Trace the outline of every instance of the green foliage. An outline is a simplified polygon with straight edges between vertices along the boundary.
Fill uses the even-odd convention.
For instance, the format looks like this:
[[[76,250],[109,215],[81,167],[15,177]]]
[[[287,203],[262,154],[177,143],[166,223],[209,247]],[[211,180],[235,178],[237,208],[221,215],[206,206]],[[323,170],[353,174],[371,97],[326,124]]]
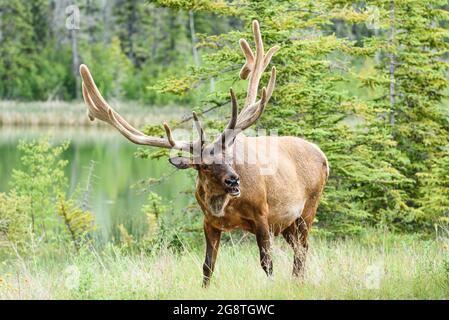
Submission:
[[[187,1],[189,0],[148,0],[149,3],[153,3],[163,7],[168,7],[178,9],[201,11],[211,12],[228,15],[236,15],[239,10],[231,6],[226,2],[221,0],[217,1],[201,0]]]
[[[0,22],[1,37],[0,54],[0,96],[9,99],[43,100],[50,99],[57,95],[65,99],[70,97],[68,86],[73,85],[73,80],[68,79],[67,75],[70,71],[70,52],[65,48],[56,48],[55,40],[49,36],[50,22],[49,15],[50,9],[49,2],[44,0],[33,1],[13,0],[0,0],[0,8],[2,15]]]
[[[365,32],[365,37],[353,42],[345,36],[337,37],[334,33],[336,26],[361,24],[371,19],[372,12],[363,4],[354,4],[350,1],[247,1],[239,5],[238,17],[244,21],[245,32],[231,32],[217,36],[202,37],[199,47],[221,49],[203,56],[204,64],[179,79],[167,80],[158,89],[162,92],[182,93],[194,89],[212,77],[220,75],[221,88],[232,86],[238,89],[238,97],[244,97],[244,86],[237,82],[237,70],[243,63],[243,56],[238,48],[238,38],[251,39],[250,24],[254,18],[261,22],[263,37],[267,47],[277,44],[282,47],[272,60],[278,71],[277,83],[273,97],[258,126],[278,130],[280,135],[302,136],[318,144],[327,155],[330,163],[331,173],[318,214],[318,226],[324,232],[344,235],[359,232],[369,225],[382,225],[403,230],[431,231],[436,217],[447,211],[440,200],[433,203],[440,207],[430,215],[425,213],[425,201],[420,204],[420,170],[436,178],[434,171],[441,177],[441,172],[430,169],[430,163],[442,165],[441,161],[432,162],[434,157],[441,157],[442,148],[448,145],[447,117],[439,109],[447,87],[446,72],[447,64],[442,58],[447,46],[445,39],[447,32],[438,23],[447,17],[447,12],[440,9],[441,1],[418,3],[408,1],[398,2],[396,25],[402,28],[395,38],[393,47],[389,42],[390,16],[389,1],[377,1],[380,12],[379,33]],[[347,64],[365,60],[377,60],[376,68],[364,73],[349,69]],[[388,58],[392,49],[397,57],[396,81],[390,79]],[[194,8],[186,1],[158,1],[164,5],[189,10]],[[352,83],[370,93],[365,95],[349,94],[346,84]],[[396,104],[389,105],[390,85],[392,80],[396,85]],[[209,101],[219,99],[221,105],[230,98],[224,93],[209,96]],[[396,113],[396,122],[392,126],[386,114]],[[424,188],[421,194],[427,193],[428,188]],[[427,32],[430,25],[434,32]]]
[[[67,178],[65,177],[64,170],[68,162],[60,158],[62,154],[68,147],[67,141],[59,146],[53,147],[47,136],[38,141],[33,141],[29,142],[21,141],[17,149],[22,153],[21,160],[22,168],[13,170],[11,181],[11,188],[17,195],[27,198],[32,227],[32,231],[39,236],[44,236],[49,237],[52,229],[57,224],[56,205],[57,196],[67,188]]]
[[[98,84],[99,88],[104,96],[118,96],[123,95],[123,85],[129,81],[134,70],[130,61],[126,57],[120,48],[121,44],[119,38],[113,38],[106,48],[104,44],[83,44],[83,48],[85,53],[83,56],[84,63],[88,65]],[[104,67],[113,65],[113,68]],[[103,63],[97,63],[97,61],[101,61]]]
[[[28,210],[27,206],[28,202],[26,198],[19,196],[14,192],[9,193],[11,194],[0,193],[0,249],[4,248],[8,248],[12,245],[19,249],[23,249],[26,245],[29,238],[30,230],[30,220],[28,214]]]
[[[179,77],[185,65],[193,64],[192,49],[196,44],[192,37],[189,15],[186,11],[176,11],[166,8],[159,7],[160,1],[149,2],[138,0],[125,1],[119,0],[106,2],[97,0],[85,1],[77,0],[72,2],[80,11],[80,29],[68,30],[66,24],[76,17],[67,15],[66,10],[68,4],[61,2],[13,0],[0,0],[0,97],[4,99],[39,100],[49,100],[58,99],[71,100],[80,96],[78,65],[83,62],[89,65],[102,92],[105,97],[118,97],[142,101],[153,104],[181,104],[197,102],[199,94],[194,93],[181,97],[171,94],[158,94],[150,88],[167,77]],[[202,11],[193,17],[193,26],[197,33],[218,33],[229,29],[228,18],[221,16],[219,21],[208,10],[212,9],[221,14],[235,15],[236,10],[228,7],[225,2],[196,1],[191,4],[193,9]]]
[[[448,114],[443,105],[449,83],[447,77],[448,65],[445,57],[449,48],[447,41],[449,31],[442,25],[448,19],[448,12],[443,6],[448,4],[444,1],[435,0],[423,2],[399,1],[374,1],[372,5],[377,5],[381,11],[380,21],[382,35],[366,40],[366,45],[378,51],[377,84],[382,91],[376,99],[376,105],[385,108],[388,114],[388,124],[384,124],[395,142],[397,156],[386,158],[386,161],[410,181],[401,187],[403,203],[394,215],[390,215],[389,220],[399,228],[411,230],[432,229],[435,223],[441,223],[448,216],[448,203],[444,200],[447,186],[443,175],[447,170],[447,147],[449,143],[449,127]],[[381,81],[387,77],[390,81]]]
[[[257,127],[277,130],[280,135],[302,136],[319,145],[329,158],[331,173],[319,211],[317,224],[321,233],[346,235],[359,232],[369,225],[378,225],[402,231],[432,231],[435,225],[446,225],[448,217],[447,188],[449,130],[447,104],[448,11],[446,1],[397,1],[385,0],[363,1],[331,0],[235,1],[187,0],[115,1],[113,5],[98,1],[76,1],[83,17],[80,30],[71,32],[64,27],[66,16],[60,16],[63,11],[46,1],[0,0],[0,97],[10,99],[71,99],[76,97],[77,61],[89,65],[104,96],[137,99],[154,104],[186,104],[199,113],[213,111],[216,120],[227,117],[228,90],[232,85],[241,101],[245,94],[245,82],[237,80],[237,73],[244,60],[237,43],[241,36],[251,40],[250,22],[257,18],[261,23],[264,40],[267,46],[278,44],[282,48],[272,59],[278,70],[277,85],[272,99]],[[47,164],[54,169],[45,169],[44,158],[24,165],[30,169],[14,172],[13,184],[18,196],[28,198],[32,223],[38,234],[43,235],[48,225],[56,225],[55,216],[44,212],[55,212],[56,195],[65,188],[61,174],[63,163]],[[138,156],[153,158],[166,157],[167,150],[138,151]],[[147,126],[144,131],[155,136],[164,134],[161,126]],[[222,121],[203,121],[209,130],[223,128]],[[195,48],[200,54],[199,62],[192,57]],[[51,183],[50,174],[56,174],[56,184]],[[113,29],[108,16],[117,25]],[[192,35],[192,21],[197,35]],[[25,157],[34,158],[31,152]]]
[[[168,205],[164,204],[162,197],[151,191],[148,197],[148,204],[142,207],[143,212],[146,214],[148,227],[148,231],[144,241],[145,241],[151,250],[159,250],[162,248],[168,248],[175,251],[182,251],[183,247],[183,244],[179,236],[183,231],[178,229],[182,226],[178,223],[174,223],[173,219],[169,215],[173,216],[173,212]]]
[[[73,244],[77,252],[83,244],[84,245],[88,242],[91,237],[92,232],[95,230],[94,219],[93,215],[89,212],[81,209],[75,204],[73,200],[69,200],[65,199],[63,195],[59,195],[58,200],[58,214],[62,217]]]
[[[142,207],[142,211],[146,217],[147,230],[145,236],[137,242],[123,225],[119,225],[120,238],[122,247],[125,249],[133,251],[145,251],[154,252],[163,248],[168,248],[176,250],[180,250],[182,246],[177,234],[177,230],[178,224],[174,225],[169,224],[171,220],[167,215],[173,215],[173,212],[168,205],[164,204],[163,198],[156,193],[150,192],[148,196],[147,204]]]
[[[370,2],[341,0],[267,1],[158,0],[146,1],[77,1],[83,16],[81,29],[73,32],[66,30],[58,1],[0,0],[0,97],[6,99],[44,100],[76,98],[77,73],[74,58],[88,64],[104,96],[137,99],[154,104],[186,104],[199,113],[212,114],[212,120],[203,120],[209,131],[223,128],[223,119],[228,118],[229,86],[236,90],[239,100],[243,100],[246,83],[236,78],[243,61],[237,42],[242,36],[251,41],[250,22],[259,19],[266,46],[279,44],[282,48],[272,60],[278,71],[277,85],[272,99],[257,127],[277,130],[280,135],[302,136],[319,145],[329,158],[331,173],[319,210],[305,282],[301,287],[290,280],[291,260],[285,257],[287,243],[275,243],[274,260],[280,266],[276,281],[267,282],[262,270],[253,272],[259,263],[257,250],[242,237],[230,246],[240,234],[225,235],[219,263],[230,268],[217,268],[215,284],[206,292],[200,288],[199,260],[203,259],[202,214],[194,200],[179,212],[157,193],[151,192],[142,210],[146,217],[147,233],[139,237],[133,228],[119,223],[120,246],[108,243],[98,255],[94,248],[94,217],[88,210],[88,196],[91,190],[92,165],[83,198],[67,194],[66,162],[62,157],[69,144],[53,146],[47,138],[19,145],[21,160],[12,177],[10,192],[0,194],[0,249],[12,249],[20,257],[20,268],[4,259],[0,265],[0,298],[53,298],[162,298],[234,297],[243,280],[249,286],[240,297],[281,298],[447,298],[449,270],[447,234],[449,226],[449,119],[447,94],[448,12],[447,1],[375,0]],[[365,289],[366,270],[380,261],[386,269],[378,290]],[[167,157],[167,150],[139,150],[137,156],[153,158]],[[436,232],[437,240],[424,240],[421,235],[403,235],[396,231]],[[320,236],[356,234],[361,235],[353,240],[329,240]],[[159,125],[143,128],[147,134],[164,136],[163,128]],[[165,172],[160,179],[148,178],[145,183],[148,189],[172,175]],[[189,10],[195,18],[196,39],[191,35]],[[193,47],[201,53],[200,62],[196,64],[192,56]],[[73,286],[67,286],[67,274],[73,275]],[[186,125],[185,121],[171,122],[172,127]],[[373,16],[377,8],[379,12],[379,22]],[[107,20],[111,14],[115,28]],[[68,260],[73,264],[63,272]],[[375,30],[365,22],[375,23]],[[76,253],[67,249],[73,244]]]
[[[433,160],[433,163],[430,167],[429,171],[416,174],[422,183],[421,191],[422,193],[419,199],[424,214],[427,219],[435,223],[449,228],[449,152],[447,152],[439,158]]]
[[[143,213],[145,214],[147,219],[148,227],[147,239],[151,240],[155,238],[159,230],[160,221],[164,214],[166,214],[168,210],[168,206],[163,204],[162,198],[157,194],[151,191],[148,197],[148,204],[144,205],[142,208]]]
[[[121,246],[125,249],[133,249],[135,246],[135,241],[132,235],[130,235],[128,231],[123,224],[119,224],[118,227],[120,236]]]
[[[62,159],[62,154],[69,146],[67,142],[54,147],[46,136],[39,140],[30,142],[20,141],[18,148],[22,154],[20,169],[13,170],[11,181],[11,192],[7,195],[2,194],[0,204],[0,217],[4,216],[2,229],[12,243],[19,241],[29,244],[30,236],[39,240],[43,240],[43,244],[56,243],[60,244],[71,241],[77,251],[82,247],[90,243],[95,228],[93,215],[72,199],[65,196],[68,185],[64,170],[68,162]],[[88,206],[83,199],[82,206]],[[29,236],[25,236],[27,232]]]
[[[198,209],[194,203],[190,204],[179,214],[174,210],[172,205],[155,192],[150,191],[148,197],[147,203],[141,208],[146,217],[146,230],[144,235],[138,238],[133,236],[125,226],[121,223],[118,227],[120,243],[120,248],[125,251],[132,252],[148,252],[152,253],[167,249],[173,252],[184,252],[186,249],[186,244],[195,248],[199,246],[203,243],[202,222],[202,214]]]

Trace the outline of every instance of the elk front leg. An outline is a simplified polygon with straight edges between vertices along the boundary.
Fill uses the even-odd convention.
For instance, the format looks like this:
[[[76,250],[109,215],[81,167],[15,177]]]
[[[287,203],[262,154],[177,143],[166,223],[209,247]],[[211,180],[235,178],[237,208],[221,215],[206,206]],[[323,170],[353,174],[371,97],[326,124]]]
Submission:
[[[206,254],[205,261],[203,265],[203,287],[207,287],[209,285],[211,276],[213,272],[218,251],[219,243],[220,243],[221,231],[217,229],[205,222],[204,225],[204,230],[206,241]]]
[[[263,269],[268,276],[272,276],[273,272],[273,265],[271,255],[271,242],[269,229],[267,221],[259,223],[256,227],[256,238],[260,253],[260,262]]]

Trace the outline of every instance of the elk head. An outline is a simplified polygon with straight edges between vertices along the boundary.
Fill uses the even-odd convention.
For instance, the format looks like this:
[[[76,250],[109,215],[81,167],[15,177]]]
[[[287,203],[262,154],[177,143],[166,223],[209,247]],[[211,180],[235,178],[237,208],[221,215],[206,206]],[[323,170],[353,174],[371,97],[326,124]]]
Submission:
[[[252,25],[256,50],[254,54],[245,38],[239,41],[241,49],[246,57],[246,61],[240,72],[240,78],[244,80],[249,79],[246,100],[242,110],[239,114],[237,99],[232,89],[230,90],[231,104],[231,118],[226,128],[214,142],[207,144],[203,128],[195,112],[193,112],[193,119],[199,138],[193,142],[175,140],[167,123],[163,124],[166,134],[166,138],[154,137],[146,135],[132,126],[121,116],[109,106],[100,93],[86,65],[80,65],[80,73],[83,80],[82,86],[84,99],[88,107],[88,116],[92,121],[96,118],[108,123],[115,128],[130,141],[136,144],[178,150],[190,153],[190,157],[181,156],[170,158],[169,162],[179,169],[193,168],[197,170],[200,183],[210,192],[216,194],[227,194],[234,198],[240,195],[239,177],[233,166],[233,156],[232,147],[238,133],[249,127],[258,120],[272,94],[276,78],[276,68],[272,68],[267,88],[262,88],[261,97],[257,102],[259,82],[264,71],[270,62],[273,55],[280,47],[271,47],[265,55],[258,21],[253,21]]]

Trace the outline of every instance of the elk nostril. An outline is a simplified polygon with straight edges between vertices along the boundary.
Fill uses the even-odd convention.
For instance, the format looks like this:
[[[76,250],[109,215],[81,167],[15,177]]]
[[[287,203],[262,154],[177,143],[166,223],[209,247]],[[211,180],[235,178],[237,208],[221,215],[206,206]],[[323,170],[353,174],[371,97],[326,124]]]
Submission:
[[[233,178],[226,179],[224,180],[225,184],[232,187],[240,185],[239,184],[239,178],[237,177],[231,177]]]

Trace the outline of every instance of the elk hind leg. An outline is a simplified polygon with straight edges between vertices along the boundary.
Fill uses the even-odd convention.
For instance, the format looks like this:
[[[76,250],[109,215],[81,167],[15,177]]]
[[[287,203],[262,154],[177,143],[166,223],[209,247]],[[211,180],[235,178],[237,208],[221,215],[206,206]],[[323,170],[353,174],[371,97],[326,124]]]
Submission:
[[[317,211],[319,200],[319,192],[316,196],[308,200],[300,217],[286,229],[283,231],[283,236],[292,247],[294,252],[293,275],[299,277],[303,278],[305,265],[306,256],[308,249],[308,234]]]
[[[306,253],[308,248],[307,237],[307,228],[302,218],[299,218],[281,233],[292,248],[294,253],[293,262],[293,276],[302,278],[304,274],[304,266]]]

